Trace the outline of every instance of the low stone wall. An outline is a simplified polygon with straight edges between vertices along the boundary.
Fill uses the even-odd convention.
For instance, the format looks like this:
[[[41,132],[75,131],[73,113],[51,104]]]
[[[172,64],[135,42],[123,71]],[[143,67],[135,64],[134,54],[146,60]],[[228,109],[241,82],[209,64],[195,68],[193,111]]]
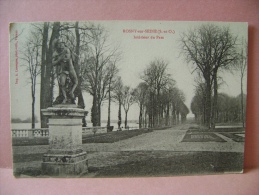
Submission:
[[[38,137],[38,138],[43,137],[49,137],[49,129],[47,128],[39,128],[35,129],[12,129],[12,138],[20,138],[27,137],[31,138]],[[83,127],[82,130],[82,135],[89,135],[93,134],[106,133],[107,131],[106,127]]]
[[[12,129],[12,136],[13,138],[26,137],[32,138],[35,137],[47,137],[49,136],[49,132],[48,128],[38,128],[36,129]]]

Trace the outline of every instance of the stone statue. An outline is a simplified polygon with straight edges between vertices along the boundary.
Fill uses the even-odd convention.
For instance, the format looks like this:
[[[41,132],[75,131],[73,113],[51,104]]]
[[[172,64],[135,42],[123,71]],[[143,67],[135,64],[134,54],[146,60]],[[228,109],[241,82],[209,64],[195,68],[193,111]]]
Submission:
[[[70,50],[65,44],[65,43],[60,41],[59,39],[55,39],[53,42],[54,50],[52,63],[56,68],[56,72],[59,85],[59,87],[61,94],[60,93],[53,104],[58,104],[63,103],[61,104],[70,103],[75,103],[75,97],[74,92],[78,84],[78,80],[77,75],[74,68],[71,51]]]

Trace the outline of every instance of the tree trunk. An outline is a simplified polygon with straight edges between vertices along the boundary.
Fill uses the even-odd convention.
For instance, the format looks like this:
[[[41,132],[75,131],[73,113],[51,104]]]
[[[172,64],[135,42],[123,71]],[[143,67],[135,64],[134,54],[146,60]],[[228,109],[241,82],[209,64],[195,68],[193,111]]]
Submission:
[[[109,84],[109,88],[108,91],[109,89],[108,94],[108,113],[107,128],[111,127],[110,126],[110,118],[111,108],[110,110],[111,104],[111,96],[110,89],[111,91],[110,82]]]
[[[120,129],[121,123],[121,102],[119,99],[119,104],[118,117],[118,129]]]
[[[214,95],[213,102],[211,119],[211,128],[214,129],[215,129],[216,117],[217,108],[218,92],[217,76],[217,70],[214,70],[213,76],[214,86]]]
[[[145,115],[143,116],[142,117],[142,127],[146,128],[146,112],[145,107],[143,104],[143,108],[142,113]]]
[[[169,122],[170,124],[169,120],[170,106],[169,102],[167,105],[166,112],[166,126],[170,125]]]
[[[148,106],[148,119],[149,117],[148,121],[149,119],[148,123],[148,127],[153,127],[153,119],[152,121],[153,115],[152,116],[153,112],[153,96],[151,91],[150,94],[150,98]]]
[[[97,105],[96,96],[93,96],[93,102],[91,112],[91,121],[93,125],[93,126],[97,126],[98,125],[97,122]]]
[[[173,125],[176,125],[176,113],[175,109],[176,107],[174,102],[172,105],[172,108],[173,106],[172,111]]]
[[[97,100],[98,102],[97,92],[98,82],[97,84],[98,78],[98,62],[99,61],[95,62],[95,77],[94,84],[95,86],[93,88],[93,103],[91,113],[91,121],[93,125],[93,126],[97,126],[98,124],[97,120],[98,121]]]
[[[155,127],[155,120],[156,118],[155,119],[156,111],[156,105],[155,98],[155,94],[152,94],[152,127]]]
[[[97,117],[98,115],[98,120],[97,123],[98,121],[98,126],[101,126],[101,102],[99,102],[98,105],[98,110]]]
[[[145,111],[145,116],[144,120],[145,128],[147,127],[147,116],[148,114],[146,110]]]
[[[32,121],[31,126],[33,130],[35,127],[35,88],[34,87],[35,83],[32,83]]]
[[[244,111],[244,107],[243,92],[243,75],[242,73],[241,80],[241,114],[242,120],[241,118],[243,127],[245,127],[245,122]]]
[[[206,86],[206,90],[205,105],[206,105],[205,108],[205,125],[209,128],[210,128],[211,120],[211,84],[210,73],[205,72],[207,73],[205,73]]]
[[[176,124],[179,124],[180,122],[180,116],[179,118],[180,113],[178,109],[176,112]]]
[[[49,74],[47,71],[46,55],[47,51],[48,34],[49,24],[45,22],[44,24],[43,31],[42,46],[41,63],[42,64],[41,69],[41,81],[40,98],[40,109],[47,108],[46,100],[47,98],[46,96],[47,86],[45,83],[50,75]],[[46,128],[47,126],[48,121],[47,117],[42,114],[42,112],[40,112],[41,122],[41,128]]]
[[[78,98],[78,105],[79,107],[84,109],[85,108],[84,99],[82,93],[81,87],[82,79],[80,75],[80,66],[79,62],[80,50],[80,37],[78,25],[78,22],[76,22],[75,25],[76,42],[76,44],[75,50],[76,56],[74,60],[74,65],[75,69],[78,79],[78,85],[76,89],[76,93]]]
[[[125,111],[125,130],[127,127],[127,117],[128,111]]]
[[[205,124],[206,122],[206,99],[205,102],[203,104],[202,117],[202,122],[201,120],[202,124]]]
[[[142,128],[142,112],[143,108],[142,104],[140,104],[140,108],[139,117],[139,129]]]
[[[60,22],[54,22],[53,26],[52,33],[49,43],[49,47],[47,49],[48,30],[49,28],[48,23],[44,23],[43,35],[42,48],[42,66],[43,70],[41,73],[41,97],[40,104],[41,102],[40,108],[43,109],[52,106],[54,81],[53,67],[52,64],[53,49],[52,46],[53,40],[59,36],[60,24]],[[46,129],[47,125],[47,117],[41,115],[41,127]]]
[[[155,110],[156,116],[156,122],[157,126],[160,126],[160,116],[161,112],[162,108],[161,110],[160,97],[160,91],[159,86],[157,90],[156,103],[156,112]]]
[[[78,98],[78,106],[83,109],[85,108],[85,105],[83,96],[81,88],[82,78],[80,75],[80,66],[79,62],[80,50],[80,37],[78,25],[78,22],[76,22],[75,25],[76,44],[75,51],[76,55],[74,59],[74,66],[78,79],[78,85],[75,91],[76,95]],[[82,122],[83,123],[83,127],[86,127],[86,121],[85,117],[83,117]]]

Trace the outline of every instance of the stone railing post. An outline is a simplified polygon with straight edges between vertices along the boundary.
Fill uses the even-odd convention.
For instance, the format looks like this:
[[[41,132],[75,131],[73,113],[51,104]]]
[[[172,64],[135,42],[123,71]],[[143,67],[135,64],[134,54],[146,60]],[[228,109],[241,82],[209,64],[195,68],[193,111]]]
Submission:
[[[33,129],[29,129],[28,132],[28,137],[29,139],[33,139],[34,135],[34,133]]]

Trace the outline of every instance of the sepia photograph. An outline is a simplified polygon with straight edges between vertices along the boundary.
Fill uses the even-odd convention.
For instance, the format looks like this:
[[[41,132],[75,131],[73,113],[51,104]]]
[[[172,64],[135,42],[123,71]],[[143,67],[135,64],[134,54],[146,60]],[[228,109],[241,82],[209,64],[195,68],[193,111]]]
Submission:
[[[244,147],[246,123],[248,31],[248,24],[243,22],[125,21],[62,21],[58,22],[10,23],[10,60],[11,124],[13,167],[13,175],[18,178],[64,177],[79,178],[134,177],[151,177],[242,173],[244,165]]]

